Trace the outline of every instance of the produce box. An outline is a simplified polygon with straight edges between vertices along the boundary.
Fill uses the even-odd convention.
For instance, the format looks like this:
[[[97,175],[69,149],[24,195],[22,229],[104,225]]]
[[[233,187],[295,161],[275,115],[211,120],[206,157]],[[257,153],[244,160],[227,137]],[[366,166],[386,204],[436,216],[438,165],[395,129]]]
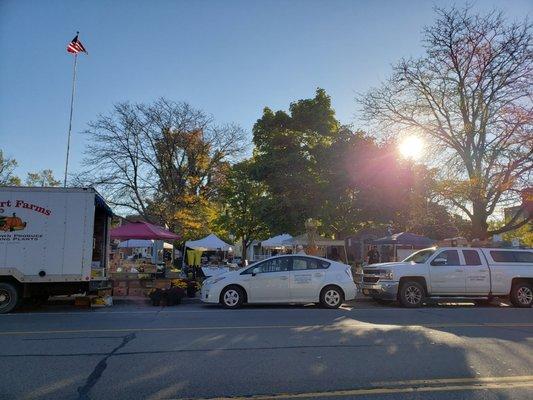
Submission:
[[[155,288],[162,289],[170,288],[171,285],[170,280],[165,280],[154,280]]]
[[[114,288],[113,289],[113,296],[126,296],[128,292],[128,291],[127,287],[116,287]]]
[[[141,282],[138,280],[130,280],[128,283],[128,287],[131,288],[140,288],[141,286]]]
[[[87,296],[76,296],[75,299],[74,305],[78,307],[90,307],[91,305],[91,298]]]
[[[99,297],[104,297],[111,296],[112,294],[112,290],[110,289],[101,289],[103,290],[99,290],[97,293]]]
[[[153,280],[142,280],[140,281],[141,287],[148,288],[154,288],[155,286],[155,284]]]
[[[128,296],[130,296],[143,297],[145,294],[145,289],[140,287],[136,288],[131,288],[131,286],[128,290]]]

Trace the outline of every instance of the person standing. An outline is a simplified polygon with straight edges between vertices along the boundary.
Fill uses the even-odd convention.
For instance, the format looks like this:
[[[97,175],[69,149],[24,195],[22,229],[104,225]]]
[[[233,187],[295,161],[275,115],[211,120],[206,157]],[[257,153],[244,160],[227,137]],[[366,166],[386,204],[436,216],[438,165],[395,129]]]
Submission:
[[[372,264],[379,263],[380,261],[380,254],[378,250],[376,245],[375,244],[367,254],[367,261],[369,265]]]

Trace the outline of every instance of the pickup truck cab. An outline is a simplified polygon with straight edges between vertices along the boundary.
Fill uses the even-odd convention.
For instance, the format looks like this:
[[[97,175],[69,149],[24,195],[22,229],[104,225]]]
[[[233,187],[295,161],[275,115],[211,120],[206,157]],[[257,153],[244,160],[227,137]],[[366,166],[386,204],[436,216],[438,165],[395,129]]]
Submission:
[[[419,307],[429,298],[450,298],[489,299],[493,297],[508,297],[515,307],[531,307],[533,303],[533,249],[476,248],[468,247],[450,247],[448,248],[429,248],[418,251],[401,262],[375,264],[364,267],[362,273],[356,277],[356,282],[364,295],[383,301],[391,301],[398,300],[403,307]]]

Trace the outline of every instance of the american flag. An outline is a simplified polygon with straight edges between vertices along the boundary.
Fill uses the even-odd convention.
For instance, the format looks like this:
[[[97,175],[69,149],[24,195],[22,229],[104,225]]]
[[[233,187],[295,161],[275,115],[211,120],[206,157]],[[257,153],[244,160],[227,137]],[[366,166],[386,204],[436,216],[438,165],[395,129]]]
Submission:
[[[72,41],[68,44],[67,48],[67,52],[76,54],[80,52],[88,53],[85,48],[81,42],[78,38],[79,32],[77,34]]]

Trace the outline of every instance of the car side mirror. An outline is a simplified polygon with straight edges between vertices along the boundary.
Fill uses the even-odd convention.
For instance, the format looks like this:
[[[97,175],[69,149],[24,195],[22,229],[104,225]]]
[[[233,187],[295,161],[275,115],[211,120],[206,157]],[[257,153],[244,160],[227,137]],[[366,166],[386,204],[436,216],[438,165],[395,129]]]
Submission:
[[[253,269],[252,272],[252,276],[256,276],[260,271],[260,269],[261,268],[257,267]]]
[[[434,266],[442,266],[447,264],[447,260],[444,258],[437,258],[433,260],[431,264]]]

